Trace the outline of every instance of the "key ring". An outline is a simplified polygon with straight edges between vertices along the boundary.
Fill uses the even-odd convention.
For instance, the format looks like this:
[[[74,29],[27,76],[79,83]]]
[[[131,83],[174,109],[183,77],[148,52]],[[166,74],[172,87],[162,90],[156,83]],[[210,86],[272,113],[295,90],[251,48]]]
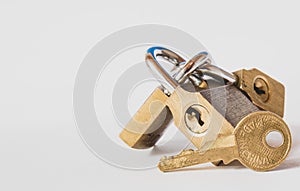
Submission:
[[[146,58],[146,62],[148,66],[153,74],[158,80],[169,94],[174,91],[177,86],[186,82],[186,79],[189,78],[193,84],[199,87],[207,87],[205,77],[211,77],[217,79],[221,79],[225,80],[230,84],[234,84],[236,81],[236,76],[214,65],[212,65],[207,52],[204,51],[199,53],[187,62],[180,56],[176,53],[168,49],[161,47],[152,47],[147,50]],[[169,72],[166,71],[158,61],[158,57],[161,57],[178,68],[178,70],[172,77]]]
[[[159,57],[177,67],[186,63],[185,59],[180,56],[176,53],[166,48],[156,46],[158,47],[152,47],[147,50],[146,59],[146,63],[150,69],[155,78],[157,79],[168,93],[169,94],[175,90],[175,88],[180,84],[173,78],[172,78],[170,74],[165,69],[158,61]]]
[[[192,63],[192,60],[186,65],[186,60],[176,53],[170,50],[163,47],[152,47],[147,50],[146,58],[146,62],[151,71],[156,79],[161,83],[167,93],[173,92],[178,85],[185,83],[187,78],[196,86],[203,88],[207,87],[206,81],[199,78],[195,75],[190,75],[197,70],[194,70],[202,64],[206,63],[210,64],[210,60],[209,60],[207,52],[202,52],[198,54],[194,58],[195,61],[198,58],[204,58],[203,62],[199,63],[199,62]],[[173,75],[166,71],[164,67],[159,63],[158,59],[160,56],[163,60],[168,62],[174,65],[176,69]]]
[[[215,79],[220,79],[220,78],[227,81],[230,84],[235,84],[237,80],[235,75],[224,70],[223,69],[211,64],[205,63],[199,67],[195,70],[198,71],[200,73],[202,80],[205,80],[205,76],[207,76],[211,77]]]
[[[226,71],[212,64],[211,65],[211,61],[208,57],[208,53],[206,52],[200,52],[185,64],[183,68],[176,74],[175,78],[179,83],[183,81],[190,75],[196,72],[196,73],[200,73],[200,75],[201,81],[205,81],[204,77],[207,76],[217,79],[220,78],[227,81],[231,84],[233,84],[236,82],[236,78],[233,74]],[[199,78],[198,76],[198,80],[200,80]]]
[[[207,64],[211,64],[211,62],[208,56],[208,53],[206,52],[200,52],[186,63],[179,71],[175,74],[174,79],[180,83],[184,82],[187,78],[191,74],[199,67],[203,67],[201,66],[206,63]]]

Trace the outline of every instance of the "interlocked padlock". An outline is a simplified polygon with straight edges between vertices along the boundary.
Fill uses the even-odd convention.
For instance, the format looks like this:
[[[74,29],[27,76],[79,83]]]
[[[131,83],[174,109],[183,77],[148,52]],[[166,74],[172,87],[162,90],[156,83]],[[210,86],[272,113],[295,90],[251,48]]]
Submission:
[[[288,155],[291,145],[291,137],[288,127],[282,119],[284,111],[284,86],[267,75],[256,69],[248,70],[240,70],[233,73],[229,73],[213,65],[206,51],[198,54],[188,62],[173,51],[160,47],[151,47],[146,56],[147,63],[154,73],[155,77],[163,84],[154,91],[120,134],[121,139],[133,148],[142,149],[154,146],[161,136],[173,117],[175,124],[188,139],[199,149],[197,151],[187,150],[176,156],[163,158],[159,164],[159,168],[163,171],[170,171],[180,168],[207,162],[217,164],[222,160],[226,165],[234,160],[238,160],[244,165],[255,170],[261,171],[270,170],[278,166]],[[283,138],[283,143],[275,148],[267,144],[266,137],[272,131],[280,132]],[[174,65],[174,70],[170,73],[158,62],[159,58]]]

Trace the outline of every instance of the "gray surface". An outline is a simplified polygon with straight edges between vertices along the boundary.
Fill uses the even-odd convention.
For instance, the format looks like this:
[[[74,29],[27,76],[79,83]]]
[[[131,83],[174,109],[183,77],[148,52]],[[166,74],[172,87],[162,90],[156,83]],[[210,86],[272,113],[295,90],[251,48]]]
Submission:
[[[201,91],[201,93],[214,107],[219,113],[223,114],[229,123],[235,127],[238,123],[240,121],[246,116],[251,113],[259,110],[239,89],[234,86],[232,86],[228,85],[224,87],[214,88],[207,90]]]

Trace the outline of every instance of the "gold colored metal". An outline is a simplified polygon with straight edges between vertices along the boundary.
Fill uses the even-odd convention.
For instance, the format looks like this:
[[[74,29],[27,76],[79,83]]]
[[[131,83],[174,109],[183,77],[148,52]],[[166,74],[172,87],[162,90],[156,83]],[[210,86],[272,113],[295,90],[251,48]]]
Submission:
[[[181,132],[201,151],[205,151],[208,147],[209,148],[218,135],[230,135],[234,129],[232,125],[209,103],[199,92],[191,92],[185,91],[182,87],[178,86],[175,90],[167,100],[166,103],[170,110],[173,116],[174,123]],[[201,118],[200,120],[204,122],[201,127],[195,128],[190,128],[196,126],[199,122],[199,120],[189,121],[191,122],[187,123],[187,114],[191,108],[195,108],[197,112],[199,112]],[[195,123],[195,126],[192,126],[191,123]],[[213,120],[210,119],[213,117]]]
[[[267,83],[264,79],[260,78],[256,78],[254,82],[254,89],[258,98],[263,102],[266,103],[268,101],[269,97],[269,88]]]
[[[282,117],[283,117],[284,113],[284,104],[285,90],[284,85],[265,74],[257,69],[247,70],[243,69],[233,73],[238,77],[237,87],[246,93],[250,98],[254,104],[264,110],[270,111],[275,113]]]
[[[227,86],[236,89],[230,89],[227,100],[238,100],[227,107],[226,105],[218,105],[215,109],[212,105],[200,90],[209,88],[207,82],[200,77],[198,73],[192,73],[195,62],[189,62],[184,66],[182,75],[171,77],[159,63],[158,63],[151,53],[147,53],[146,58],[158,73],[160,78],[165,80],[168,85],[168,96],[158,87],[150,96],[120,134],[120,138],[132,148],[141,149],[152,147],[159,139],[173,116],[174,123],[178,128],[199,150],[185,150],[176,156],[162,158],[158,166],[163,171],[171,171],[185,167],[210,162],[216,164],[222,161],[225,165],[235,160],[239,160],[243,165],[257,171],[266,171],[277,167],[287,156],[291,147],[291,136],[288,127],[285,123],[279,116],[283,117],[284,109],[284,95],[285,91],[283,85],[257,69],[247,70],[240,70],[234,73],[231,84],[237,80],[236,84],[237,88],[233,86]],[[266,137],[272,131],[277,131],[281,133],[283,137],[283,144],[276,148],[272,147],[267,144]],[[163,54],[168,55],[167,59],[174,57],[177,61],[176,54],[167,50],[163,50]],[[225,73],[215,73],[216,71],[208,69],[207,73],[211,72],[219,77],[227,74]],[[178,83],[184,82],[188,78],[191,80],[192,84]],[[223,117],[219,112],[223,111],[222,107],[226,111]],[[195,91],[186,91],[191,87]],[[237,95],[233,92],[237,92],[243,97]],[[235,107],[243,104],[244,107]],[[180,63],[185,60],[179,59]],[[257,111],[261,109],[268,111]],[[240,91],[241,89],[245,94]]]
[[[196,104],[189,107],[185,114],[185,122],[190,131],[194,133],[199,134],[206,132],[208,128],[208,123],[204,123],[203,119],[209,120],[210,116],[208,112],[205,108],[198,104]]]
[[[120,134],[120,138],[128,145],[133,148],[140,149],[145,149],[154,146],[161,136],[163,132],[171,120],[172,119],[172,115],[170,111],[166,105],[166,102],[169,97],[165,94],[163,92],[160,88],[156,88],[152,94],[151,94],[138,111],[128,123]]]
[[[163,157],[158,165],[159,169],[164,172],[171,171],[185,167],[201,164],[209,162],[219,161],[223,160],[224,164],[228,164],[235,160],[239,160],[244,166],[257,171],[266,171],[271,170],[279,166],[289,153],[291,146],[291,135],[288,127],[282,119],[277,115],[268,111],[259,111],[250,114],[240,121],[236,128],[232,130],[230,135],[219,134],[210,148],[205,151],[204,153],[199,150],[187,150],[182,152],[178,155],[170,157]],[[266,136],[272,131],[276,131],[281,133],[283,137],[283,144],[276,148],[269,146],[266,141]],[[221,128],[225,128],[229,130],[225,125]]]

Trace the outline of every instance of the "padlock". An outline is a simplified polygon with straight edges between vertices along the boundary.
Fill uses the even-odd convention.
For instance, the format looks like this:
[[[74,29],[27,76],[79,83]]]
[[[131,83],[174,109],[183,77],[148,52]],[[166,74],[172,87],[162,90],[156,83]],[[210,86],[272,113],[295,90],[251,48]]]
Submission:
[[[234,126],[244,117],[248,114],[259,110],[258,106],[263,109],[266,108],[282,116],[283,115],[284,89],[283,85],[261,72],[255,69],[251,70],[241,70],[234,73],[234,75],[223,70],[211,64],[211,60],[208,57],[207,52],[202,52],[197,55],[186,63],[184,59],[173,51],[160,47],[153,47],[148,50],[146,58],[148,65],[156,78],[162,83],[162,87],[156,89],[126,126],[120,135],[121,139],[131,147],[139,149],[148,148],[154,146],[171,120],[172,115],[165,103],[166,100],[177,84],[180,84],[184,89],[192,91],[200,91],[201,94]],[[256,84],[257,79],[263,79],[267,88],[268,99],[261,100],[262,97],[256,88]],[[158,59],[159,57],[175,66],[171,78],[164,75],[169,73],[159,64]],[[206,77],[211,77],[218,80],[222,83],[215,83],[215,81],[210,79],[209,83],[210,87],[208,88],[207,80],[201,80]],[[152,103],[160,104],[156,110],[148,108]],[[274,99],[280,104],[274,104]],[[203,129],[208,129],[205,124]],[[254,71],[253,75],[249,75],[252,71]],[[226,86],[221,87],[226,82]]]
[[[160,75],[162,74],[156,70],[160,68],[154,68],[150,70],[162,85],[154,90],[154,91],[147,99],[134,116],[129,121],[126,126],[120,134],[120,138],[129,146],[136,149],[146,149],[151,147],[155,145],[162,135],[172,118],[172,115],[165,103],[166,99],[170,96],[170,92],[172,87],[167,84],[162,82],[166,79]],[[155,60],[161,59],[165,62],[167,62],[173,66],[172,70],[174,74],[178,72],[183,66],[186,66],[185,59],[181,56],[170,50],[162,47],[153,47],[147,50],[155,55]],[[206,51],[202,53],[204,62],[209,62]],[[205,83],[195,85],[201,89],[206,88],[207,84]],[[200,82],[196,80],[196,76],[190,75],[190,80],[195,83]],[[189,87],[194,86],[189,83],[189,86],[186,85],[185,87]],[[181,84],[185,84],[182,81]]]
[[[165,83],[161,86],[156,88],[154,91],[147,99],[134,116],[129,121],[126,126],[120,134],[120,138],[129,146],[136,149],[146,149],[151,147],[155,145],[162,135],[172,118],[172,115],[169,109],[165,103],[167,99],[170,95],[168,84],[169,83]],[[164,61],[167,62],[173,66],[174,72],[181,65],[185,65],[185,60],[180,56],[174,52],[165,48],[159,47],[154,47],[148,50],[150,51],[156,52],[156,59],[160,58]],[[160,73],[156,69],[152,69],[153,75],[162,83],[165,79],[160,77]]]
[[[224,160],[225,165],[234,160],[238,160],[246,166],[254,170],[263,171],[270,170],[278,166],[287,156],[291,147],[291,136],[288,128],[284,121],[276,114],[269,112],[261,112],[260,109],[268,107],[272,109],[272,102],[267,102],[270,97],[277,96],[270,93],[279,83],[259,71],[254,74],[248,79],[253,88],[243,89],[245,93],[251,93],[257,96],[258,100],[263,101],[264,105],[262,105],[258,102],[252,101],[244,94],[230,83],[226,86],[191,92],[184,90],[180,84],[182,77],[187,77],[197,69],[200,76],[207,75],[211,77],[217,77],[226,80],[232,84],[236,78],[224,71],[214,66],[207,63],[197,65],[198,56],[195,57],[172,77],[168,74],[155,59],[151,55],[147,57],[159,72],[166,81],[174,90],[167,101],[167,104],[173,115],[175,124],[181,131],[198,149],[197,151],[184,151],[178,156],[163,158],[159,165],[160,170],[165,171],[207,162],[220,162],[216,159]],[[279,130],[285,140],[279,148],[271,148],[266,142],[267,133]],[[274,86],[268,86],[268,89],[258,84],[257,79],[266,79]],[[224,96],[226,105],[221,105],[219,100],[225,87],[226,96]],[[268,92],[268,99],[261,95],[266,93],[266,89]],[[274,111],[281,115],[282,110],[275,109]],[[280,95],[284,95],[284,88],[278,88],[283,91]],[[254,143],[250,143],[249,138],[255,140]],[[247,132],[253,132],[255,133],[247,136]],[[192,70],[185,70],[186,65]],[[219,112],[224,112],[225,119]],[[239,80],[243,80],[243,76],[239,76]],[[222,152],[219,156],[216,150]],[[284,96],[276,99],[283,100]],[[212,104],[213,99],[217,104]],[[232,129],[236,126],[236,132]],[[257,108],[254,104],[261,106]],[[247,148],[252,145],[252,149]]]

